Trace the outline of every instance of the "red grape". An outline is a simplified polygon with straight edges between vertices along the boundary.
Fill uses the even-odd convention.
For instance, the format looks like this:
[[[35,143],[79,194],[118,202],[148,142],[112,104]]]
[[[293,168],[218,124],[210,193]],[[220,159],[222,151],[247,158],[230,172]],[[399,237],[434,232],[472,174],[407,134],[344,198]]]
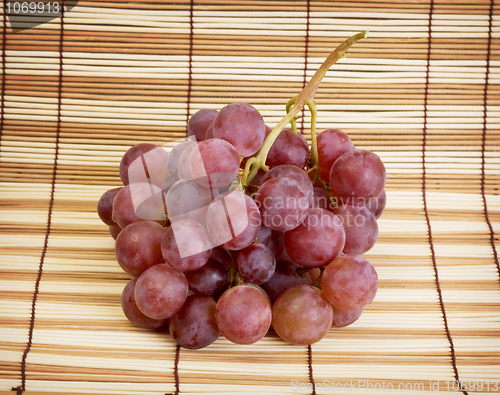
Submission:
[[[233,103],[227,105],[220,110],[213,123],[213,134],[215,138],[220,138],[226,140],[234,146],[240,156],[248,157],[256,153],[264,141],[265,135],[265,124],[261,115],[253,106],[245,103]]]
[[[156,319],[164,319],[169,318],[175,314],[183,305],[188,295],[188,283],[184,274],[165,263],[162,263],[151,267],[142,273],[138,278],[135,286],[134,295],[137,306],[146,316]]]
[[[165,232],[165,228],[156,222],[150,221],[140,221],[129,224],[121,231],[115,243],[115,255],[119,264],[124,271],[136,277],[150,267],[157,264],[164,262],[161,250],[161,244],[162,238]]]
[[[311,207],[324,209],[331,210],[335,207],[334,205],[330,199],[330,197],[323,187],[318,186],[314,186],[313,189],[314,193],[313,198],[313,200],[311,204]]]
[[[130,164],[140,157],[144,154],[159,147],[158,145],[150,143],[141,143],[133,146],[128,149],[123,156],[120,162],[119,167],[119,174],[122,181],[124,185],[129,185],[129,171],[128,171]]]
[[[217,111],[210,109],[203,109],[198,111],[190,117],[187,127],[187,136],[195,136],[197,141],[201,141],[205,140],[206,133],[209,126],[214,120],[217,115]]]
[[[113,206],[113,202],[116,195],[123,187],[118,187],[106,191],[99,200],[97,207],[97,212],[99,217],[106,225],[111,226],[116,225],[116,224],[112,217]]]
[[[342,222],[345,232],[345,245],[343,251],[345,254],[354,255],[362,255],[374,246],[378,237],[378,225],[376,220],[372,213],[365,206],[356,206],[348,204],[344,204],[334,209],[333,213],[337,215]]]
[[[275,272],[276,262],[274,255],[269,248],[262,244],[252,244],[240,251],[237,258],[237,264],[238,270],[243,280],[257,285],[269,281]]]
[[[307,284],[311,285],[312,281],[310,275],[307,273],[302,275],[297,272],[297,266],[291,262],[285,261],[277,261],[275,271],[270,280],[260,285],[262,289],[266,292],[273,303],[278,297],[282,293],[286,290],[296,285],[303,284]]]
[[[291,259],[298,264],[304,267],[311,268],[317,268],[325,266],[339,255],[344,247],[346,236],[340,219],[335,215],[329,211],[318,208],[312,208],[307,211],[307,215],[303,222],[295,228],[285,233],[284,241],[286,250]]]
[[[212,241],[210,236],[206,229],[200,224],[191,220],[180,220],[171,224],[164,233],[161,241],[161,251],[166,262],[172,267],[180,271],[189,271],[198,269],[204,265],[210,256],[212,248]]]
[[[271,147],[267,156],[266,165],[272,168],[281,165],[294,165],[302,169],[305,167],[309,156],[309,147],[307,141],[300,133],[296,133],[288,129],[284,129],[278,136]]]
[[[272,325],[278,336],[289,343],[297,345],[310,345],[317,342],[325,337],[332,325],[333,317],[333,309],[331,305],[319,289],[311,285],[301,284],[288,289],[281,294],[274,303],[272,309]]]
[[[271,321],[271,305],[269,299],[265,293],[253,286],[242,284],[229,289],[222,294],[217,303],[216,312],[216,319],[218,327],[223,336],[232,342],[239,344],[253,344],[265,336],[270,327]]]
[[[385,208],[386,204],[386,193],[385,188],[378,197],[374,199],[370,200],[366,206],[372,213],[375,217],[377,219],[381,216]]]
[[[190,295],[180,310],[170,318],[169,325],[169,332],[176,342],[181,346],[188,349],[199,349],[207,346],[213,343],[220,335],[215,318],[216,303],[214,299],[208,296]]]
[[[109,226],[109,230],[110,234],[113,238],[115,240],[116,240],[118,236],[122,229],[119,225],[115,224],[116,225]]]
[[[206,296],[212,296],[217,299],[228,287],[230,279],[229,274],[225,267],[220,262],[213,258],[209,258],[206,264],[195,270],[187,272],[185,274],[189,284],[189,288],[196,294]]]
[[[151,329],[156,329],[167,325],[168,319],[154,319],[147,316],[139,310],[136,304],[134,295],[134,291],[137,278],[132,278],[127,284],[122,291],[121,302],[122,309],[126,317],[131,323],[140,328]]]
[[[179,164],[180,158],[185,149],[189,146],[196,143],[190,140],[186,140],[179,143],[171,150],[167,159],[167,166],[172,177],[176,180],[180,180],[179,171]]]
[[[332,326],[337,327],[344,327],[349,325],[355,322],[362,314],[364,309],[362,308],[351,310],[343,310],[333,306],[333,319]]]
[[[341,155],[354,149],[355,149],[354,145],[348,135],[342,131],[337,129],[328,129],[318,134],[317,139],[318,157],[319,177],[327,182],[330,178],[330,171],[333,164]]]
[[[378,279],[376,271],[369,261],[362,257],[347,255],[343,255],[332,261],[324,270],[321,281],[321,288],[329,302],[338,308],[346,310],[352,310],[362,308],[372,302],[375,297],[378,286]]]
[[[305,171],[293,165],[281,165],[273,168],[268,171],[261,180],[261,184],[271,179],[276,178],[287,177],[292,179],[296,181],[299,185],[306,193],[309,203],[312,203],[314,192],[313,185],[311,180]]]

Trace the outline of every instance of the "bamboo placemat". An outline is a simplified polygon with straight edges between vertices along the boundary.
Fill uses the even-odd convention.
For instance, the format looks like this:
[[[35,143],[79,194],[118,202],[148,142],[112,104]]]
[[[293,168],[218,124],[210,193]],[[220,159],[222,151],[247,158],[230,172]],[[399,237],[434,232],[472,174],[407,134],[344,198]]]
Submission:
[[[231,394],[319,394],[345,391],[407,393],[441,392],[470,394],[500,392],[500,272],[498,252],[500,225],[500,55],[500,3],[439,0],[304,1],[81,1],[54,20],[15,33],[3,12],[0,141],[0,386],[1,393],[50,394]],[[114,258],[114,242],[96,214],[96,204],[103,191],[119,185],[118,164],[123,153],[136,142],[164,144],[184,136],[187,118],[202,107],[220,108],[229,102],[244,101],[256,106],[271,127],[284,115],[284,104],[298,92],[328,54],[349,35],[369,29],[369,36],[351,48],[351,55],[331,68],[317,94],[318,130],[337,127],[347,132],[358,147],[374,150],[386,163],[388,204],[379,222],[380,236],[376,245],[366,256],[378,270],[380,287],[375,300],[353,326],[332,330],[324,340],[308,348],[287,345],[271,333],[252,346],[235,345],[222,338],[204,350],[192,351],[177,348],[168,333],[139,330],[127,321],[120,308],[120,294],[129,277],[121,271]],[[304,134],[310,138],[308,111],[298,123]]]

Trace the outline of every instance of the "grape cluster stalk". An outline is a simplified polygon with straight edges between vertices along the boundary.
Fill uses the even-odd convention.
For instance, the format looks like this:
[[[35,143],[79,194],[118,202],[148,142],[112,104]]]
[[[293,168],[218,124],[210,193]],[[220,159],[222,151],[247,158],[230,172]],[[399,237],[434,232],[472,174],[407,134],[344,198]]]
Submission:
[[[123,290],[121,302],[124,315],[135,326],[149,330],[167,327],[171,336],[180,346],[190,349],[206,348],[221,336],[236,344],[253,344],[268,334],[271,327],[280,338],[291,344],[310,345],[323,339],[333,328],[347,326],[359,319],[365,307],[374,300],[378,286],[377,270],[363,255],[375,245],[378,237],[377,219],[382,215],[386,202],[386,170],[381,160],[375,153],[356,147],[347,134],[337,128],[316,132],[317,111],[314,96],[326,71],[345,54],[350,46],[368,34],[364,31],[349,38],[331,53],[303,90],[286,104],[286,116],[273,128],[268,126],[257,109],[248,103],[230,103],[220,109],[201,109],[188,122],[185,139],[168,152],[160,146],[149,143],[136,144],[128,149],[120,162],[119,173],[123,186],[106,191],[98,201],[97,212],[115,240],[115,253],[118,264],[131,278]],[[311,144],[297,131],[296,116],[306,105],[311,113]]]

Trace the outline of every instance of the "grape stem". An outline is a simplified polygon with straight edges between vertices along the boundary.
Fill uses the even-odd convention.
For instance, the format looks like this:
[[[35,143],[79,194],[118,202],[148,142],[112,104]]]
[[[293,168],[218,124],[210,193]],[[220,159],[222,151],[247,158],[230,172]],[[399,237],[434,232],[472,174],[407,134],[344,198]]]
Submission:
[[[347,39],[334,50],[325,60],[308,83],[296,97],[292,99],[291,107],[287,113],[274,128],[265,140],[257,153],[252,157],[247,160],[243,177],[243,183],[246,187],[257,173],[260,168],[267,172],[269,169],[265,163],[270,149],[276,139],[288,123],[292,122],[292,130],[296,131],[296,126],[295,117],[307,104],[311,112],[311,120],[315,125],[316,115],[316,107],[314,103],[314,97],[323,77],[332,65],[342,58],[346,57],[346,51],[356,42],[366,37],[369,31],[365,31],[356,34]],[[315,127],[314,125],[314,137],[312,137],[312,158],[313,168],[317,163],[317,149]],[[317,179],[317,169],[315,169],[315,176]]]

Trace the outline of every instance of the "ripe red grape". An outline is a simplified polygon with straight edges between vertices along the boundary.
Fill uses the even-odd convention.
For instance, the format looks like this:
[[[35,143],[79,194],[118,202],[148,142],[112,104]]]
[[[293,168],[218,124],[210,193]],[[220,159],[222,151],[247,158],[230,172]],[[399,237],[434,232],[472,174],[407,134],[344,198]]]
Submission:
[[[113,202],[116,195],[123,187],[118,187],[106,191],[99,200],[97,207],[97,212],[99,217],[106,225],[111,226],[116,225],[116,224],[112,217],[113,206]]]
[[[165,228],[156,222],[150,221],[140,221],[129,224],[121,231],[115,243],[115,255],[119,264],[124,271],[136,277],[150,267],[160,263],[164,263],[164,259],[161,251],[161,244],[162,238],[165,232]]]
[[[150,143],[139,143],[129,148],[122,157],[119,166],[119,172],[120,178],[124,185],[129,185],[129,171],[128,171],[130,164],[140,157],[144,154],[159,147],[158,145]]]
[[[303,267],[312,268],[317,268],[325,266],[339,255],[344,247],[346,236],[340,219],[334,214],[324,209],[318,208],[312,208],[307,211],[307,215],[303,222],[295,228],[285,233],[284,243],[285,249],[292,260]]]
[[[208,260],[210,256],[212,248],[212,240],[207,230],[200,224],[191,220],[180,220],[173,223],[168,227],[163,235],[161,242],[161,251],[164,259],[170,266],[180,271],[189,271],[198,269],[204,265]]]
[[[267,181],[274,178],[288,177],[296,181],[299,185],[306,193],[309,203],[312,203],[314,192],[312,181],[304,170],[297,167],[293,165],[281,165],[273,168],[268,171],[264,176],[261,181],[261,185]]]
[[[190,173],[194,179],[204,187],[207,188],[211,187],[216,189],[225,187],[231,184],[238,174],[239,170],[239,155],[235,148],[225,140],[215,138],[197,143],[197,146],[191,153],[188,161]]]
[[[122,229],[131,223],[146,220],[152,220],[164,226],[167,224],[164,202],[164,192],[159,187],[146,183],[134,183],[125,186],[117,193],[113,201],[113,211],[112,218]]]
[[[278,136],[271,147],[267,156],[266,165],[272,168],[281,165],[294,165],[302,169],[305,167],[309,156],[309,147],[307,141],[300,133],[296,133],[288,129],[284,129]]]
[[[332,325],[333,315],[333,309],[321,290],[311,285],[301,284],[288,289],[281,294],[274,303],[272,309],[272,325],[278,336],[289,343],[297,345],[310,345],[317,342],[325,337]]]
[[[347,255],[343,255],[332,261],[324,270],[321,281],[321,288],[331,304],[341,309],[348,310],[352,310],[362,308],[372,302],[375,297],[378,286],[378,279],[376,271],[369,261],[362,257]]]
[[[272,178],[262,184],[255,196],[255,200],[260,210],[262,222],[263,225],[273,230],[280,231],[285,231],[290,230],[298,226],[304,220],[309,204],[305,190],[294,180],[287,177]]]
[[[333,319],[332,326],[337,327],[344,327],[349,325],[355,322],[362,314],[364,309],[362,308],[351,310],[343,310],[333,306]]]
[[[286,290],[296,285],[303,284],[307,284],[311,285],[313,283],[309,273],[302,275],[297,272],[297,265],[291,262],[285,261],[277,261],[275,271],[270,280],[260,285],[262,289],[266,292],[273,303],[278,297],[282,293]]]
[[[261,223],[260,214],[256,203],[247,195],[238,191],[229,191],[220,195],[212,202],[208,208],[206,220],[208,229],[215,243],[229,250],[239,250],[253,243],[260,229]]]
[[[195,136],[198,142],[205,140],[206,133],[209,126],[214,120],[217,115],[217,111],[210,109],[203,109],[198,111],[190,117],[187,127],[187,136]]]
[[[184,274],[165,263],[152,266],[141,274],[138,278],[135,286],[134,293],[136,304],[140,311],[150,318],[159,319],[171,318],[183,305],[188,295],[188,283]]]
[[[248,157],[256,153],[264,141],[265,135],[265,124],[261,115],[253,106],[245,103],[233,103],[227,105],[220,110],[213,123],[213,134],[215,138],[219,138],[227,141],[235,147],[239,155],[244,157]]]
[[[139,310],[136,304],[134,295],[134,291],[137,278],[133,278],[127,283],[122,292],[121,300],[121,304],[124,314],[129,321],[136,326],[140,328],[151,329],[156,329],[167,325],[168,321],[167,319],[154,319],[147,316]]]
[[[170,173],[172,177],[176,180],[180,180],[179,171],[179,164],[180,158],[185,149],[189,146],[196,143],[190,140],[186,140],[179,143],[171,150],[168,156],[167,161],[167,166]]]
[[[376,220],[372,213],[366,207],[347,204],[343,204],[333,210],[333,213],[337,215],[342,222],[345,232],[345,245],[343,251],[345,254],[354,255],[362,255],[374,246],[378,237],[378,225]]]
[[[189,284],[189,288],[196,294],[206,296],[212,296],[217,299],[228,287],[230,279],[229,273],[226,269],[220,262],[213,258],[209,258],[206,264],[195,270],[187,272],[185,274]]]
[[[339,203],[347,203],[350,201],[357,204],[359,202],[366,202],[380,195],[386,183],[386,169],[380,158],[374,153],[370,151],[359,149],[355,149],[341,155],[334,163],[331,168],[329,179],[332,187],[332,194],[339,199]]]
[[[385,208],[386,204],[386,193],[385,188],[378,197],[374,199],[370,200],[366,206],[372,213],[375,217],[377,219],[381,216]]]
[[[181,309],[169,319],[169,332],[176,342],[181,346],[188,349],[199,349],[207,346],[213,343],[220,335],[215,318],[216,302],[211,296],[189,295]]]
[[[313,196],[313,200],[311,204],[311,207],[324,209],[331,210],[335,207],[331,200],[330,201],[330,197],[323,187],[318,186],[314,186],[313,189],[314,193]]]
[[[116,240],[118,236],[122,229],[119,225],[115,224],[116,225],[109,226],[109,230],[110,234],[113,238],[115,240]]]
[[[223,336],[232,342],[239,344],[253,344],[265,336],[270,327],[271,321],[271,305],[269,299],[265,293],[253,286],[242,284],[229,289],[222,294],[217,303],[216,312],[216,321],[219,329]]]
[[[262,244],[251,244],[240,251],[237,258],[237,263],[238,271],[245,282],[249,282],[257,285],[269,281],[275,272],[276,262],[274,255],[268,247]]]
[[[325,181],[329,181],[331,168],[333,164],[341,155],[354,149],[355,147],[348,135],[342,131],[337,129],[328,129],[318,134],[317,139],[318,157],[319,177]]]

